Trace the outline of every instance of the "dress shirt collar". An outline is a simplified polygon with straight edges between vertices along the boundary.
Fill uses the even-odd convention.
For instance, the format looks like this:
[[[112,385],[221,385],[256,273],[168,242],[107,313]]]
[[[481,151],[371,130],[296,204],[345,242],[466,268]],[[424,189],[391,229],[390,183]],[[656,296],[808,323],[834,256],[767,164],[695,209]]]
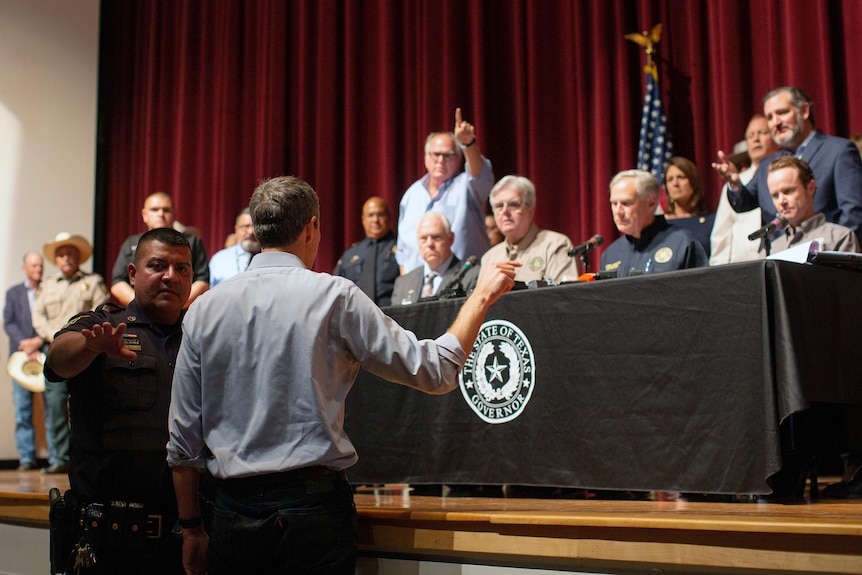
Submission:
[[[437,195],[433,198],[429,198],[429,204],[432,204],[439,199],[450,186],[454,181],[457,176],[461,173],[460,171],[455,173],[452,177],[444,182],[438,187],[438,191]],[[421,180],[421,183],[427,192],[430,187],[430,174],[426,173]]]
[[[249,270],[267,267],[295,267],[307,269],[301,259],[292,253],[279,251],[272,251],[268,252],[262,252],[256,255],[251,261],[248,268]]]
[[[821,226],[826,222],[826,216],[822,213],[816,213],[815,215],[803,221],[797,227],[789,226],[785,229],[785,233],[789,240],[799,234],[808,234],[813,230]]]
[[[516,248],[516,254],[520,254],[525,252],[537,237],[539,230],[535,223],[532,223],[526,235],[514,246],[510,243],[508,239],[505,240],[505,244],[507,257],[511,251],[513,247]]]
[[[454,254],[450,254],[450,257],[446,260],[435,270],[431,270],[427,263],[423,263],[424,267],[423,279],[428,277],[429,274],[433,271],[438,277],[442,277],[450,267],[452,263],[454,258]]]
[[[793,153],[794,157],[801,158],[803,152],[806,147],[811,141],[815,137],[816,130],[812,130],[806,137]]]
[[[34,294],[38,291],[39,285],[38,283],[36,287],[37,288],[31,288],[31,286],[29,278],[25,278],[24,282],[23,283],[26,289],[30,294]]]
[[[80,269],[67,279],[62,272],[57,274],[53,279],[57,282],[63,281],[67,281],[69,283],[73,283],[80,280],[88,275]]]

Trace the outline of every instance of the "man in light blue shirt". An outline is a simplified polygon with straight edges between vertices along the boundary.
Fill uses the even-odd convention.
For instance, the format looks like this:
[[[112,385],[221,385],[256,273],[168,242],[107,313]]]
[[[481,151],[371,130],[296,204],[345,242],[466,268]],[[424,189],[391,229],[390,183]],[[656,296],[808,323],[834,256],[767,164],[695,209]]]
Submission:
[[[352,491],[343,471],[359,459],[343,428],[345,399],[361,367],[383,378],[433,394],[443,394],[458,388],[457,378],[489,307],[514,284],[515,262],[501,262],[485,268],[476,287],[447,332],[435,340],[421,340],[391,319],[349,279],[311,271],[321,240],[318,196],[306,182],[294,177],[278,177],[262,183],[251,197],[250,212],[263,251],[253,259],[247,272],[232,277],[197,300],[184,318],[182,343],[174,375],[169,422],[168,463],[172,467],[184,548],[184,565],[188,573],[355,573],[357,522]],[[199,475],[207,469],[214,479],[212,540],[204,530],[200,521]]]
[[[457,108],[455,115],[454,132],[434,132],[427,137],[424,150],[424,160],[427,174],[412,184],[405,193],[400,203],[398,226],[398,246],[396,258],[403,274],[423,265],[416,238],[416,230],[420,218],[426,211],[442,212],[449,220],[455,236],[452,252],[463,261],[473,255],[480,257],[489,247],[484,220],[485,208],[494,180],[491,162],[480,153],[474,126],[462,120],[461,109]]]
[[[246,270],[253,256],[260,252],[260,245],[254,232],[249,210],[246,206],[237,217],[234,230],[236,241],[234,245],[223,249],[214,254],[209,263],[210,279],[210,288],[214,287],[219,283],[230,277]]]

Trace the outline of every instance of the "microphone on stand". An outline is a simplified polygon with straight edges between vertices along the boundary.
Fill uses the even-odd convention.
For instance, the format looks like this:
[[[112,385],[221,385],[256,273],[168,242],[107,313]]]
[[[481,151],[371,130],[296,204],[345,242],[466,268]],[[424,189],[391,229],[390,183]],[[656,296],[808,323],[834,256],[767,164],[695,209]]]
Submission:
[[[444,293],[440,295],[440,299],[445,299],[466,296],[466,291],[462,283],[462,281],[468,271],[475,266],[478,260],[477,256],[471,255],[463,263],[461,268],[449,283]]]
[[[763,226],[758,230],[752,233],[747,237],[750,242],[758,239],[767,238],[777,231],[781,230],[789,224],[789,221],[784,216],[778,215],[776,218]]]
[[[585,242],[568,251],[568,257],[575,257],[589,252],[597,248],[603,244],[604,238],[597,233]]]

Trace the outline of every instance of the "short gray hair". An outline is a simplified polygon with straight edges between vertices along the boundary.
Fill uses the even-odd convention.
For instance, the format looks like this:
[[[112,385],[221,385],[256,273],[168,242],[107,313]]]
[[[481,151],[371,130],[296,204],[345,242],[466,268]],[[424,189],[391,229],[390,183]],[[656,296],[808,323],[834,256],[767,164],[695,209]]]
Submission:
[[[454,132],[431,132],[426,138],[424,148],[424,152],[426,156],[429,152],[431,143],[433,139],[439,136],[447,136],[451,139],[453,146],[454,150],[458,157],[463,157],[463,152],[462,148],[458,144],[458,142],[455,136]]]
[[[498,181],[491,190],[489,197],[489,201],[492,207],[496,193],[504,189],[515,189],[521,192],[525,206],[530,207],[534,206],[536,202],[536,198],[535,187],[531,180],[525,177],[516,175],[507,175]]]
[[[417,230],[423,221],[432,219],[436,219],[440,221],[442,225],[447,236],[449,236],[452,234],[451,229],[451,225],[447,217],[443,213],[434,211],[429,211],[422,215],[417,223]]]
[[[644,170],[634,169],[620,171],[612,179],[609,185],[609,190],[613,188],[619,181],[625,178],[633,178],[638,196],[642,199],[647,199],[651,197],[659,198],[660,190],[660,184],[653,174]]]

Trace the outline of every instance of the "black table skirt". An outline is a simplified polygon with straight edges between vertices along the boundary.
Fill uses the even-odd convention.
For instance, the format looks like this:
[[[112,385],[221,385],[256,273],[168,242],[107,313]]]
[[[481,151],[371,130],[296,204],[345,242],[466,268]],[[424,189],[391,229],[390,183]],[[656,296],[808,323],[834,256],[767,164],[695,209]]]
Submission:
[[[857,360],[856,331],[862,323],[862,274],[825,267],[765,261],[523,291],[506,294],[491,309],[486,320],[506,320],[520,330],[533,355],[526,368],[535,378],[518,415],[503,423],[486,423],[470,405],[463,388],[443,396],[429,396],[362,371],[346,402],[346,430],[361,458],[348,474],[353,483],[414,483],[551,485],[599,489],[670,490],[710,493],[769,493],[766,479],[781,467],[778,422],[813,402],[862,403],[862,362]],[[451,324],[463,300],[451,300],[388,308],[384,311],[421,337],[437,337]],[[507,349],[528,354],[515,342]]]

